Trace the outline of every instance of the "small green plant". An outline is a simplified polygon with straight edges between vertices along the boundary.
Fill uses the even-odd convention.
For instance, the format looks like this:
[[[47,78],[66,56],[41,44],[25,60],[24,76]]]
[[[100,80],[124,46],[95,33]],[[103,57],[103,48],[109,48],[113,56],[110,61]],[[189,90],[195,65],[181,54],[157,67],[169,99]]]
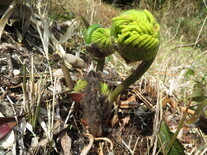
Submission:
[[[112,24],[111,29],[106,28],[102,28],[101,25],[97,24],[92,25],[86,30],[85,37],[86,48],[88,52],[92,54],[94,57],[98,58],[97,70],[102,71],[104,67],[105,57],[115,52],[115,46],[118,52],[127,63],[139,61],[143,61],[134,72],[111,92],[109,98],[110,105],[112,108],[113,103],[119,94],[120,94],[127,88],[134,83],[146,72],[153,62],[156,56],[158,49],[159,49],[160,39],[159,33],[160,27],[156,20],[150,12],[146,10],[129,10],[112,19]]]
[[[97,24],[92,25],[86,30],[85,37],[86,48],[88,52],[98,59],[97,71],[103,71],[105,59],[105,57],[115,52],[115,48],[127,64],[133,62],[142,61],[142,63],[133,71],[131,75],[115,88],[108,96],[108,90],[107,85],[103,84],[104,83],[99,84],[99,91],[103,92],[107,92],[102,94],[107,94],[109,102],[107,109],[107,115],[106,124],[110,117],[109,113],[110,113],[113,106],[113,103],[120,94],[127,88],[134,83],[146,72],[153,62],[156,56],[157,52],[159,48],[160,40],[159,31],[160,27],[153,16],[149,11],[145,10],[129,10],[112,19],[112,24],[111,29],[106,28],[102,28],[101,25]],[[80,86],[76,86],[75,89],[78,87]]]
[[[113,22],[111,30],[112,42],[115,43],[118,48],[118,52],[127,63],[139,61],[143,61],[133,72],[130,76],[119,85],[115,89],[110,95],[110,103],[112,104],[120,93],[121,93],[127,88],[134,83],[146,72],[153,62],[156,56],[159,46],[160,42],[159,40],[160,36],[159,35],[159,31],[160,27],[153,16],[149,11],[145,10],[128,10],[119,16],[112,19]]]
[[[93,57],[97,59],[97,71],[103,71],[104,66],[105,62],[105,57],[106,57],[114,53],[115,51],[113,46],[111,42],[110,35],[110,29],[108,28],[102,28],[102,26],[98,24],[93,24],[95,25],[91,25],[86,31],[84,40],[85,40],[86,45],[86,49]]]
[[[160,138],[160,142],[162,145],[163,154],[165,155],[178,154],[184,154],[184,152],[182,147],[178,140],[176,138],[184,124],[189,125],[191,125],[198,121],[200,117],[202,117],[203,110],[206,108],[207,104],[207,96],[205,96],[204,91],[202,88],[198,88],[193,91],[193,92],[189,97],[189,99],[187,107],[183,116],[175,133],[170,133],[170,131],[163,121],[162,122],[159,133]],[[187,112],[190,107],[192,101],[193,101],[199,104],[195,111],[193,115],[188,119],[186,119],[187,115]]]

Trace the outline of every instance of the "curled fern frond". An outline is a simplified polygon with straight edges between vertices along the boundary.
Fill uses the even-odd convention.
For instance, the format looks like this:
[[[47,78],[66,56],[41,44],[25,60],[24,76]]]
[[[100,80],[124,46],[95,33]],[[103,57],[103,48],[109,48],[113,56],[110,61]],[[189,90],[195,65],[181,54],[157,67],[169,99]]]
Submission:
[[[110,33],[110,29],[104,28],[99,28],[93,32],[91,36],[91,42],[96,44],[101,48],[109,48],[111,46]]]
[[[110,55],[115,52],[114,48],[111,42],[110,33],[110,29],[106,28],[102,28],[100,25],[96,24],[95,24],[91,26],[87,29],[85,36],[85,41],[87,45],[86,47],[87,51],[93,55],[94,56],[99,58],[103,58]]]
[[[118,51],[123,58],[128,62],[138,61],[145,60],[149,60],[155,57],[157,53],[159,46],[160,42],[159,37],[159,31],[160,27],[153,16],[149,11],[145,10],[137,11],[139,10],[128,10],[119,16],[112,19],[113,22],[111,30],[111,33],[114,44],[115,42],[118,46]]]

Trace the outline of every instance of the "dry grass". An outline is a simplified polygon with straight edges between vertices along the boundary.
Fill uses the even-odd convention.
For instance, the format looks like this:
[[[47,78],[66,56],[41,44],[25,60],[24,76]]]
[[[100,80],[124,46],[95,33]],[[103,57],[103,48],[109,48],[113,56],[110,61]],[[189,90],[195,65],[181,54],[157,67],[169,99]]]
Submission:
[[[99,23],[107,27],[111,25],[111,18],[116,16],[121,12],[109,5],[105,4],[104,4],[100,1],[95,1],[79,0],[75,1],[71,0],[53,0],[52,3],[52,7],[51,11],[53,10],[57,10],[57,12],[64,13],[64,11],[73,11],[77,16],[81,16],[87,19],[87,22],[88,20],[90,24]]]
[[[49,24],[50,19],[45,17],[47,14],[49,3],[45,0],[37,11],[38,17],[34,19],[28,33],[25,37],[26,41],[20,49],[19,43],[7,33],[4,37],[4,41],[15,45],[17,52],[11,54],[15,55],[16,66],[20,71],[23,64],[26,68],[23,74],[25,82],[21,80],[22,76],[19,75],[20,79],[18,84],[23,83],[23,88],[19,85],[13,83],[11,79],[16,77],[9,77],[10,81],[5,81],[4,76],[0,77],[2,82],[0,95],[1,95],[0,105],[6,109],[13,109],[11,115],[1,109],[7,116],[11,116],[25,112],[29,112],[29,117],[25,118],[19,125],[18,133],[13,134],[17,140],[13,142],[11,146],[16,146],[25,153],[53,153],[68,154],[72,152],[77,154],[90,152],[93,153],[99,151],[104,153],[127,154],[142,154],[146,152],[153,154],[157,153],[159,139],[157,133],[161,120],[165,120],[170,129],[175,132],[183,115],[180,106],[185,106],[188,101],[187,97],[192,91],[194,85],[199,78],[205,77],[207,74],[204,70],[207,64],[207,60],[204,56],[207,52],[191,46],[185,47],[186,43],[183,37],[179,37],[180,31],[173,30],[168,23],[170,16],[164,16],[160,19],[162,27],[161,35],[162,39],[158,56],[149,71],[134,85],[119,97],[120,107],[114,109],[115,113],[112,122],[113,126],[106,128],[108,134],[101,138],[95,138],[86,132],[88,127],[84,125],[84,121],[81,117],[80,109],[80,105],[71,100],[70,91],[64,81],[68,78],[60,71],[61,65],[65,65],[66,60],[65,56],[72,57],[82,62],[84,59],[87,67],[83,69],[78,69],[69,63],[68,66],[71,69],[64,72],[71,73],[67,76],[75,82],[88,72],[94,68],[94,64],[91,60],[88,54],[83,52],[84,48],[81,28],[75,29],[83,25],[76,19],[66,28],[74,33],[67,34],[71,37],[62,41],[58,40],[67,33],[64,28],[60,30],[56,27]],[[103,4],[99,1],[73,0],[52,0],[49,15],[53,13],[60,15],[71,11],[75,13],[75,17],[82,16],[88,20],[90,24],[99,23],[105,26],[110,26],[111,22],[111,18],[119,14],[119,11],[108,5]],[[126,65],[122,59],[113,54],[107,61],[104,80],[109,82],[113,87],[131,73],[130,69],[134,64],[130,66]],[[187,153],[200,153],[199,148],[205,146],[205,137],[195,127],[185,126],[178,138],[182,141]],[[5,64],[6,52],[0,56],[3,66],[7,68]],[[193,8],[192,1],[188,0],[190,4],[185,7],[185,11]],[[191,75],[185,74],[190,70],[194,70],[195,74]],[[59,24],[64,21],[60,18],[56,22]],[[6,75],[9,73],[5,70],[1,72]],[[131,108],[122,108],[127,105]],[[10,152],[16,152],[15,148]],[[181,6],[181,3],[176,5]]]

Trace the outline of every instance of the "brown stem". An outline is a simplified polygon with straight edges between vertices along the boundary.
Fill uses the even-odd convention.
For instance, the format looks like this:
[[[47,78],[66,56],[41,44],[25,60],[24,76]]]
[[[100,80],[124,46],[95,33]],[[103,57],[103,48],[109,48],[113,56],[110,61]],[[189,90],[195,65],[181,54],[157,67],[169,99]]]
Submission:
[[[69,89],[73,89],[73,82],[69,72],[69,70],[65,65],[61,64],[60,65],[62,70],[65,78],[66,84],[69,88]]]

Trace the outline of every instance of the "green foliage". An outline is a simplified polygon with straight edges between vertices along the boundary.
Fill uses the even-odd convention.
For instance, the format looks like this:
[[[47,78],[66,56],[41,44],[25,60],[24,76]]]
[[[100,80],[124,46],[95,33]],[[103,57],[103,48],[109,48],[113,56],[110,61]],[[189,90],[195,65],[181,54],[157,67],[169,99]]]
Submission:
[[[88,83],[86,80],[78,80],[74,88],[74,92],[79,93],[83,92],[83,91],[86,87]],[[106,83],[100,82],[100,91],[102,95],[107,96],[109,92],[108,85]]]
[[[195,75],[195,71],[192,69],[190,69],[188,70],[187,71],[185,74],[185,77],[188,78],[190,76]]]
[[[128,10],[119,16],[112,18],[113,24],[112,23],[111,34],[114,41],[118,46],[119,50],[118,51],[123,58],[127,61],[130,62],[143,60],[147,60],[151,59],[155,57],[159,46],[160,41],[159,40],[159,31],[160,27],[153,16],[149,11],[145,10],[137,11],[139,10]]]
[[[83,90],[87,85],[88,82],[84,80],[78,80],[74,88],[74,90],[76,93],[80,93],[82,90],[83,92]]]
[[[91,36],[95,30],[102,27],[100,24],[94,24],[90,26],[89,26],[86,31],[84,36],[84,40],[86,44],[90,44],[91,42]]]
[[[199,79],[194,80],[195,83],[194,88],[206,87],[207,85],[207,74],[204,75],[204,76]]]
[[[191,81],[193,86],[194,90],[202,88],[206,88],[207,84],[207,72],[206,70],[202,70],[202,72],[199,71],[206,66],[206,62],[205,59],[201,58],[202,57],[198,57],[194,59],[196,60],[194,64],[192,64],[192,67],[188,69],[184,75],[186,81]],[[202,59],[204,60],[201,60]]]
[[[206,98],[205,94],[204,93],[204,89],[203,91],[202,87],[198,87],[200,88],[196,88],[193,92],[189,97],[190,98],[192,98],[192,101],[201,102]]]
[[[203,96],[200,96],[202,97],[198,100],[202,100],[204,101],[200,102],[195,112],[190,118],[191,119],[186,120],[185,123],[189,125],[194,124],[199,118],[202,112],[203,112],[207,105],[207,99],[203,100],[205,97],[206,99],[206,95],[203,99]],[[197,98],[196,101],[198,98],[197,96]]]
[[[90,27],[90,25],[86,18],[85,19],[82,15],[81,18],[81,19],[86,29]]]
[[[101,94],[107,96],[109,92],[108,85],[106,83],[102,83],[102,81],[100,85],[101,89]]]
[[[84,39],[87,45],[87,51],[95,57],[103,59],[104,58],[114,53],[115,51],[114,47],[111,42],[110,35],[110,29],[108,28],[102,28],[101,25],[97,24],[93,24],[87,29],[85,34]]]
[[[164,120],[161,124],[160,130],[159,131],[159,135],[160,141],[159,141],[161,149],[162,147],[163,153],[163,154],[174,155],[184,155],[184,149],[180,142],[179,143],[178,139],[175,140],[169,152],[166,152],[168,148],[167,147],[173,136],[173,135],[172,131],[171,133],[168,127],[165,123]]]
[[[97,29],[92,33],[91,38],[91,42],[99,45],[101,49],[102,48],[109,48],[111,46],[110,33],[110,29],[106,28],[99,28]]]

